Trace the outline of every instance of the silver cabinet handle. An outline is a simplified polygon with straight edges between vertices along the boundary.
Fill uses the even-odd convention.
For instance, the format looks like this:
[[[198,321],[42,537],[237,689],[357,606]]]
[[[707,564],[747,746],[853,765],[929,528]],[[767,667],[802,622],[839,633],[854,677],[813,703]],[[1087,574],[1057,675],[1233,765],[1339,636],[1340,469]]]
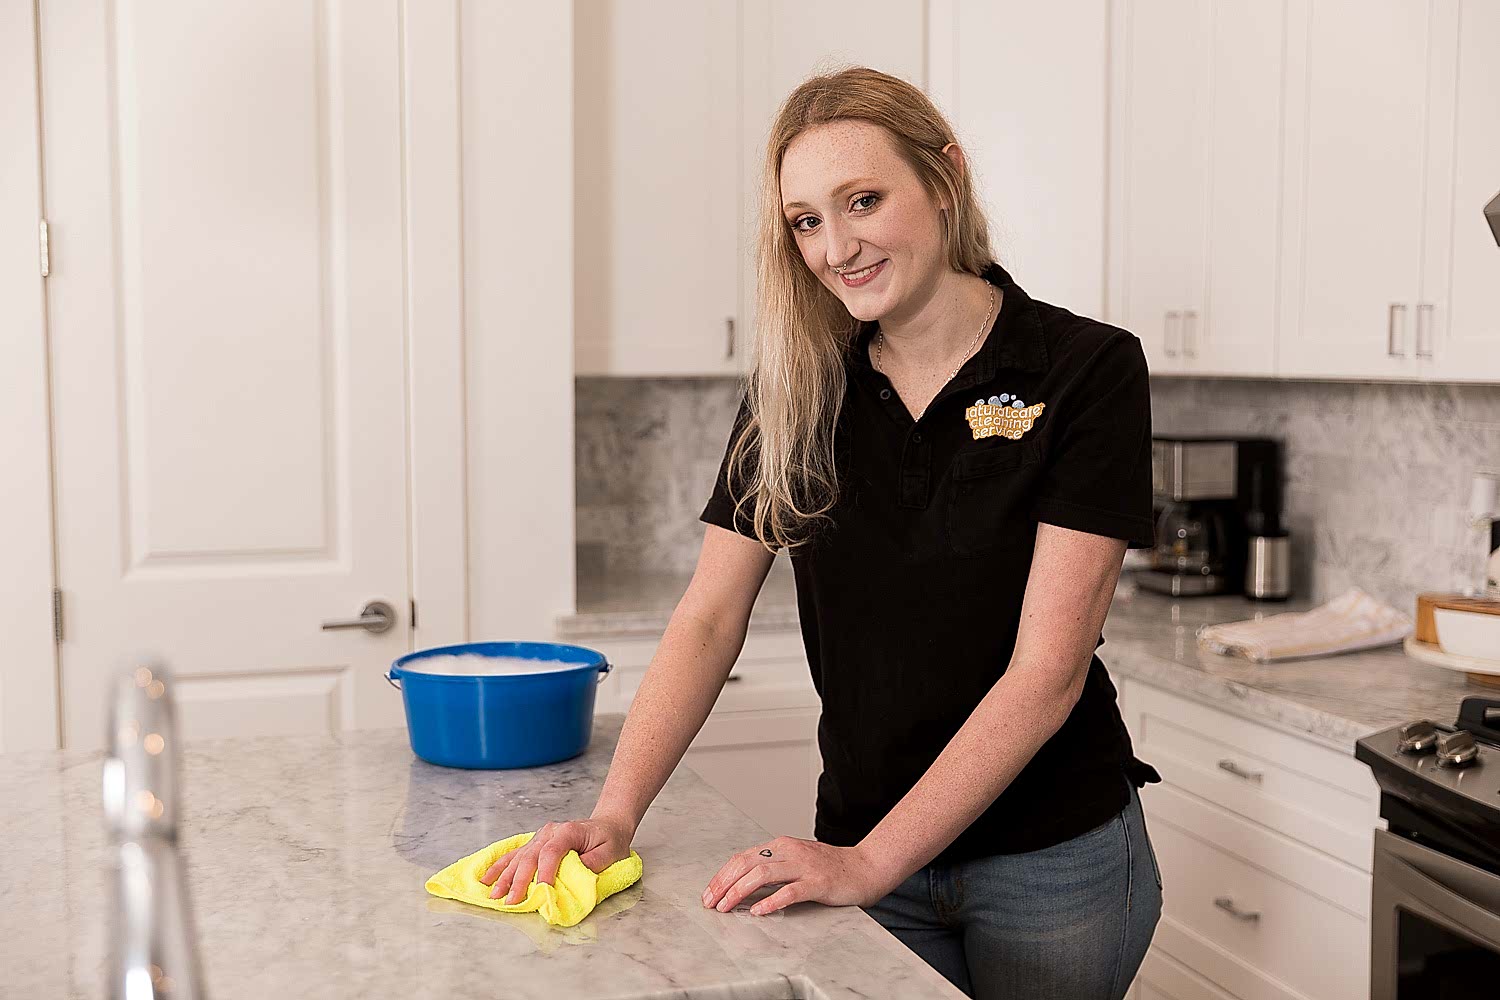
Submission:
[[[1257,911],[1244,911],[1237,908],[1231,897],[1218,897],[1213,901],[1216,907],[1228,913],[1237,920],[1251,922],[1258,922],[1262,914]]]
[[[1196,358],[1196,310],[1186,310],[1183,315],[1183,351],[1185,356],[1189,358]]]
[[[1244,770],[1231,759],[1220,759],[1218,763],[1218,768],[1246,780],[1258,783],[1262,780],[1263,772],[1252,772]]]
[[[1405,319],[1407,307],[1405,303],[1392,303],[1389,308],[1388,317],[1388,355],[1392,357],[1405,357]],[[1401,328],[1400,347],[1398,351],[1396,336],[1396,318],[1399,311],[1401,318]]]
[[[1433,303],[1418,303],[1417,310],[1416,347],[1415,354],[1416,358],[1433,358],[1431,338],[1432,331]]]
[[[395,610],[389,603],[376,600],[366,604],[357,618],[324,621],[320,627],[324,630],[361,629],[377,634],[387,631],[396,623]]]
[[[726,336],[727,340],[726,353],[725,358],[730,359],[734,358],[735,338],[735,317],[726,317]]]
[[[1179,353],[1173,346],[1173,329],[1176,325],[1180,337],[1181,321],[1181,314],[1177,310],[1166,311],[1164,329],[1164,351],[1168,357],[1176,357]]]

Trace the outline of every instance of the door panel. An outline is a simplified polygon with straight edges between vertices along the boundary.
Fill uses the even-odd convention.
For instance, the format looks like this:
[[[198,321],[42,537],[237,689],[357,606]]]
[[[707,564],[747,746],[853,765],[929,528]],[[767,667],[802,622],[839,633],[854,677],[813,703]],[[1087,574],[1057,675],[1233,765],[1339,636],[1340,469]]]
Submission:
[[[1429,4],[1404,0],[1293,0],[1289,8],[1300,50],[1290,62],[1289,106],[1298,106],[1300,121],[1291,126],[1289,176],[1301,179],[1302,187],[1288,203],[1295,227],[1289,246],[1288,304],[1278,350],[1281,375],[1420,377],[1427,364],[1415,359],[1415,331],[1420,265],[1429,25]]]
[[[400,700],[379,675],[409,645],[398,19],[395,3],[93,3],[43,5],[40,23],[46,189],[54,255],[48,290],[56,445],[59,566],[67,629],[61,657],[64,746],[97,746],[104,740],[105,681],[125,656],[156,652],[181,679],[180,725],[189,736],[324,730],[401,722]],[[354,616],[375,597],[398,608],[397,625],[384,633],[321,630],[322,620]]]
[[[1184,312],[1196,308],[1189,300],[1200,284],[1192,269],[1202,267],[1201,208],[1202,168],[1194,121],[1200,85],[1201,9],[1191,0],[1125,4],[1123,143],[1123,318],[1117,321],[1140,339],[1153,372],[1181,372],[1189,367],[1183,352]]]
[[[1500,382],[1500,251],[1483,215],[1483,206],[1500,191],[1500,76],[1495,53],[1500,47],[1500,5],[1480,0],[1466,0],[1459,6],[1458,25],[1437,39],[1456,48],[1456,114],[1449,156],[1433,158],[1447,169],[1434,171],[1438,178],[1451,179],[1451,186],[1438,186],[1428,196],[1428,214],[1439,237],[1439,248],[1451,250],[1451,289],[1444,286],[1442,269],[1424,264],[1423,299],[1433,304],[1439,345],[1439,375],[1443,380]],[[1451,191],[1451,202],[1436,195],[1442,190]]]

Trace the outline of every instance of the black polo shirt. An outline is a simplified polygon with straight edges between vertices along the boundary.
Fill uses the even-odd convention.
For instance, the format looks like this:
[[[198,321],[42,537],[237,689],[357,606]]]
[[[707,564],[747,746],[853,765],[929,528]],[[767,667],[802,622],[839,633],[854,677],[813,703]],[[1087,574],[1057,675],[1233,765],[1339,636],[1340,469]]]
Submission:
[[[1126,540],[1131,548],[1153,544],[1148,368],[1138,339],[1120,329],[1029,297],[997,263],[983,276],[1004,290],[1001,308],[984,343],[915,422],[886,376],[873,368],[866,349],[878,325],[864,322],[846,359],[847,385],[834,440],[841,494],[826,527],[808,545],[790,550],[805,650],[822,707],[818,736],[823,768],[817,787],[815,838],[832,845],[854,846],[895,806],[931,765],[1009,665],[1040,521]],[[1127,805],[1128,785],[1160,780],[1153,768],[1136,758],[1117,706],[1116,691],[1098,655],[1093,656],[1081,696],[1064,724],[993,803],[934,860],[942,863],[1048,847],[1099,826]],[[747,511],[736,524],[726,480],[728,449],[701,520],[755,537]],[[735,432],[748,414],[742,397]]]

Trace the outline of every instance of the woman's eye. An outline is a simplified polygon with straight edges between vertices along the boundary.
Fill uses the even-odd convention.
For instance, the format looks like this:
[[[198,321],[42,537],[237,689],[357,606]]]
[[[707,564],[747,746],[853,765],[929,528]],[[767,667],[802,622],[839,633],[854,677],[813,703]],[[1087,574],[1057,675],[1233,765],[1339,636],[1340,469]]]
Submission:
[[[807,216],[802,216],[792,223],[792,228],[797,231],[805,234],[813,231],[809,228],[803,228],[802,223],[809,220],[816,222],[817,218],[809,215]],[[857,206],[868,200],[878,200],[880,196],[873,194],[865,194],[855,199],[851,204]]]

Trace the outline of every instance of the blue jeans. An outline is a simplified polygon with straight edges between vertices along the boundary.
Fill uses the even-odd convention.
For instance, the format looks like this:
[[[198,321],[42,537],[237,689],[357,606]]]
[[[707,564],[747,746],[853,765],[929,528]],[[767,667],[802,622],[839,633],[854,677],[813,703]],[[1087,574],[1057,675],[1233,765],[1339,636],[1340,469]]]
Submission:
[[[991,1000],[1120,1000],[1131,984],[1148,947],[1161,912],[1161,877],[1134,785],[1126,809],[1101,826],[1055,846],[1027,853],[986,856],[946,866],[925,865],[866,912],[971,998]]]

